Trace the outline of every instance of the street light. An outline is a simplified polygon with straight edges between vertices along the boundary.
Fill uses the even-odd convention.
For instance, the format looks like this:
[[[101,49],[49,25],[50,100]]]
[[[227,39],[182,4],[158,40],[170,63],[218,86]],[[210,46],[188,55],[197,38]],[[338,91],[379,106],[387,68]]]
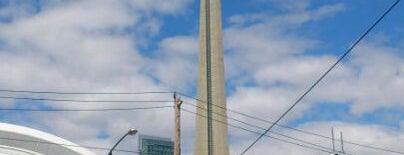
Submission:
[[[128,135],[134,135],[138,132],[137,131],[136,129],[130,129],[124,136],[119,139],[119,140],[112,148],[109,152],[108,155],[112,155],[112,152],[119,143]]]

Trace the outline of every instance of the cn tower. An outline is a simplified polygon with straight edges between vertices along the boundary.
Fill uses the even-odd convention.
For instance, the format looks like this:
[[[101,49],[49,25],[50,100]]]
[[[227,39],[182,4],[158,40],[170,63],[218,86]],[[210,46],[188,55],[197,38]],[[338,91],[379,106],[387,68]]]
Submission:
[[[222,34],[221,11],[221,0],[201,0],[199,40],[199,58],[198,81],[198,98],[201,100],[196,104],[201,108],[197,108],[196,126],[195,128],[196,132],[194,152],[195,155],[229,155],[228,140],[228,136],[226,106],[225,79],[224,74],[224,64],[223,51]]]

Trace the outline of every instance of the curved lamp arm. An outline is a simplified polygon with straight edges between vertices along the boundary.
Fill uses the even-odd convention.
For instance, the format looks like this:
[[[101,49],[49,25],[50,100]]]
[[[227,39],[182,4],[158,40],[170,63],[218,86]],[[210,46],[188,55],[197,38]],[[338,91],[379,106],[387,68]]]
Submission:
[[[118,141],[111,149],[108,154],[108,155],[112,155],[112,152],[116,147],[126,136],[131,135],[135,135],[137,132],[138,131],[134,129],[130,129],[125,135],[121,137]]]

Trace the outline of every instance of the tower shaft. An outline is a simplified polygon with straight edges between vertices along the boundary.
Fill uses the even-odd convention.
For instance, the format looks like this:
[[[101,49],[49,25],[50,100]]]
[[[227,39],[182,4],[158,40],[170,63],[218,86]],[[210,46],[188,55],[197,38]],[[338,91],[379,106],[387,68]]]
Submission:
[[[222,40],[221,9],[220,0],[201,0],[199,48],[199,64],[198,87],[198,98],[208,103],[198,101],[198,106],[202,108],[197,108],[198,115],[205,116],[207,117],[196,117],[196,125],[195,150],[194,155],[229,155],[227,137],[227,125],[223,123],[227,123],[226,113],[225,84]],[[210,149],[212,152],[208,153]]]

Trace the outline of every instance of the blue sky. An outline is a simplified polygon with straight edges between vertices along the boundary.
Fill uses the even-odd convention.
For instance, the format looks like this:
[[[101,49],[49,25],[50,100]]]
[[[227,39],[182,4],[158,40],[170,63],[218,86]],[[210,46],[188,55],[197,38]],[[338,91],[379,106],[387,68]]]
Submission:
[[[1,0],[0,7],[0,89],[87,92],[177,91],[192,95],[196,95],[199,7],[199,1],[191,0],[52,0]],[[222,0],[222,11],[227,93],[227,100],[229,108],[269,120],[275,120],[376,20],[394,1],[390,0],[357,1],[343,0],[300,0],[261,0],[239,1]],[[345,138],[355,142],[403,151],[400,144],[404,139],[404,97],[404,59],[403,55],[404,37],[404,4],[399,4],[334,71],[328,75],[281,123],[328,136],[332,127],[344,132]],[[84,145],[111,146],[126,129],[135,126],[141,133],[167,137],[171,137],[173,132],[171,108],[157,110],[114,113],[36,113],[2,112],[0,121],[27,126],[46,131]],[[27,103],[40,107],[67,108],[102,108],[136,106],[145,106],[145,104],[88,104],[0,100],[1,107],[25,107]],[[98,100],[129,99],[134,100],[171,99],[171,94],[130,96],[58,95],[33,95],[1,92],[1,96],[20,96]],[[264,138],[250,154],[265,154],[268,150],[277,154],[319,154],[323,153]],[[257,135],[229,128],[230,149],[232,154],[239,154]],[[183,113],[183,154],[192,154],[195,115]],[[276,131],[310,141],[330,146],[328,141],[276,127]],[[347,145],[346,150],[353,154],[383,154],[387,153]],[[229,112],[229,116],[264,127],[268,125]],[[125,142],[121,148],[133,150],[138,142],[133,139]],[[83,131],[79,133],[70,133],[76,130]],[[185,99],[192,104],[196,101]]]

